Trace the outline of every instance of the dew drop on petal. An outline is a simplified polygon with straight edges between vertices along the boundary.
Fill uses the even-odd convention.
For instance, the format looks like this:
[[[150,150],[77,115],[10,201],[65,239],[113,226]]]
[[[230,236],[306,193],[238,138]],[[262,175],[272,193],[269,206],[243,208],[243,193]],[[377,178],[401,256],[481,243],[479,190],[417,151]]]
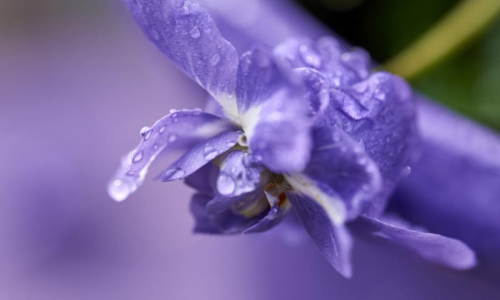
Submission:
[[[175,134],[171,134],[168,138],[168,142],[171,143],[175,142],[177,140],[177,136]]]
[[[143,136],[150,130],[150,127],[146,126],[144,126],[140,131],[140,135]]]
[[[134,172],[129,170],[132,162],[130,158],[132,156],[132,152],[122,157],[120,167],[117,171],[114,176],[108,184],[107,189],[108,193],[113,200],[120,202],[124,200],[131,194],[136,191],[138,187],[142,184],[145,176],[145,172],[141,172],[138,174]]]
[[[153,131],[148,127],[146,126],[141,129],[140,134],[143,138],[144,141],[148,140],[151,136]]]
[[[308,65],[315,68],[319,68],[321,64],[321,59],[319,55],[314,49],[307,45],[302,45],[299,47],[299,51],[303,61]]]
[[[164,126],[160,128],[159,131],[160,134],[164,132],[166,129],[166,127]]]
[[[140,152],[136,152],[133,156],[132,162],[133,161],[135,163],[136,163],[142,160],[143,156],[143,151],[138,151]]]
[[[180,168],[176,167],[165,171],[163,175],[163,179],[166,180],[174,180],[182,177],[185,175],[185,171]]]
[[[377,99],[382,101],[385,100],[386,96],[385,92],[379,89],[375,89],[374,93],[374,97]]]
[[[117,178],[113,180],[108,184],[108,194],[116,201],[120,202],[126,199],[131,193],[131,189],[129,185],[124,180]]]
[[[213,160],[218,155],[218,151],[214,148],[210,146],[208,146],[204,148],[203,155],[206,161],[207,160]]]
[[[359,165],[363,166],[367,164],[368,162],[366,158],[362,157],[360,157],[357,161]]]
[[[221,173],[218,178],[217,181],[217,188],[220,194],[223,195],[230,195],[234,192],[236,188],[236,184],[233,178],[232,178],[225,173]]]
[[[406,167],[402,169],[401,176],[405,177],[411,174],[411,167],[407,166]]]
[[[201,34],[199,28],[196,26],[191,29],[190,34],[191,37],[196,39],[200,37]]]

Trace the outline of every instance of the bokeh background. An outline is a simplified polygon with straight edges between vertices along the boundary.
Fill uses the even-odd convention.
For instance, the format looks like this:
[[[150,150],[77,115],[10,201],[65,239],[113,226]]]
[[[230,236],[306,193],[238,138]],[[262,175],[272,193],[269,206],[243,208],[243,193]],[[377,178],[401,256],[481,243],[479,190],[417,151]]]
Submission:
[[[386,245],[357,241],[354,255],[355,279],[344,280],[329,266],[302,232],[280,227],[270,233],[253,236],[223,237],[199,236],[191,234],[193,223],[188,208],[191,191],[181,183],[165,184],[149,181],[127,201],[117,204],[106,195],[106,184],[118,165],[120,157],[138,143],[140,127],[151,124],[172,108],[189,108],[203,105],[205,94],[181,74],[145,39],[120,0],[0,0],[0,156],[2,163],[0,170],[0,299],[343,299],[500,299],[500,270],[479,268],[468,272],[455,272],[432,265],[402,250]],[[456,4],[455,0],[434,1],[430,0],[304,0],[299,3],[354,45],[365,47],[376,60],[382,63],[395,56],[434,24]],[[419,91],[488,126],[500,131],[500,22],[495,22],[489,29],[451,57],[411,82]]]

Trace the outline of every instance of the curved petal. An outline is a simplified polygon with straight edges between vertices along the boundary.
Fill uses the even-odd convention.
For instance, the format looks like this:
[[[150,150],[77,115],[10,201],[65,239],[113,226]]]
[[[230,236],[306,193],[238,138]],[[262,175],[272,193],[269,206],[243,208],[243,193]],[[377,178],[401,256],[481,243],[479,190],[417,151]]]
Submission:
[[[345,225],[333,223],[325,210],[317,204],[317,202],[306,196],[300,195],[292,192],[288,194],[289,199],[299,218],[321,253],[338,272],[345,277],[350,278],[352,275],[351,255],[353,240]]]
[[[355,223],[362,228],[371,232],[376,236],[386,239],[411,249],[424,258],[435,263],[459,270],[469,269],[473,267],[477,264],[475,253],[465,244],[458,240],[446,237],[441,235],[424,232],[411,229],[400,221],[399,224],[391,224],[365,216],[361,216]]]
[[[205,194],[198,193],[192,196],[190,206],[190,210],[195,219],[195,225],[193,230],[195,233],[199,233],[216,234],[220,233],[216,227],[212,223],[205,210],[206,204],[210,201],[211,197]]]
[[[165,170],[162,173],[159,177],[165,182],[184,178],[190,175],[213,160],[218,156],[236,145],[237,142],[242,133],[239,129],[230,131],[223,132],[211,138],[201,142],[188,151],[180,158]]]
[[[150,40],[154,42],[162,52],[190,77],[209,92],[224,108],[225,112],[232,117],[236,117],[237,113],[235,97],[236,77],[238,62],[238,55],[234,47],[222,37],[218,29],[206,10],[197,3],[189,0],[127,0],[131,13]]]
[[[269,183],[265,189],[265,194],[271,208],[266,216],[258,221],[256,224],[244,231],[244,233],[254,233],[263,232],[268,230],[274,227],[280,223],[284,219],[288,212],[291,206],[285,189],[281,186],[273,183]]]
[[[218,173],[218,167],[212,164],[207,164],[198,170],[185,178],[185,184],[194,189],[199,193],[212,196],[215,190],[215,179]]]
[[[197,209],[192,211],[196,219],[200,226],[196,226],[201,229],[197,232],[206,233],[212,233],[213,230],[218,233],[233,234],[242,233],[268,214],[269,208],[266,200],[263,198],[261,193],[249,193],[244,196],[231,198],[225,197],[218,195],[213,198],[205,194],[202,202],[195,204],[191,204]],[[193,198],[192,202],[197,201],[201,196],[196,197],[198,198]]]
[[[227,197],[235,197],[254,191],[259,184],[260,184],[261,178],[260,174],[263,169],[253,158],[250,154],[239,150],[235,150],[227,154],[222,161],[220,165],[220,172],[217,181],[217,189],[220,194]]]
[[[171,113],[159,120],[150,128],[146,127],[141,130],[142,141],[135,151],[131,152],[129,156],[122,159],[121,166],[108,186],[108,191],[111,197],[120,202],[125,199],[138,188],[143,181],[149,166],[160,153],[166,149],[181,145],[192,145],[193,143],[205,140],[213,136],[229,130],[234,129],[234,125],[226,120],[216,116],[202,112],[201,110],[184,110],[178,111],[172,110]]]
[[[382,185],[381,176],[377,166],[360,145],[354,141],[338,127],[323,127],[314,129],[313,136],[314,144],[310,161],[306,168],[302,173],[311,183],[310,187],[315,186],[325,194],[332,198],[341,200],[345,206],[346,212],[346,218],[350,220],[356,217],[369,206],[371,202],[378,193]],[[288,175],[292,177],[295,175]]]
[[[248,145],[255,157],[271,170],[278,173],[301,171],[307,163],[311,144],[309,135],[311,126],[308,114],[309,104],[307,98],[307,91],[305,85],[289,70],[285,71],[279,70],[270,52],[260,48],[256,48],[243,56],[238,74],[238,106],[240,110],[240,120],[246,135]]]
[[[281,74],[271,55],[271,51],[263,47],[254,47],[253,49],[243,54],[240,60],[237,76],[237,101],[240,114],[245,114],[251,107],[258,106],[269,99],[275,92],[283,87],[284,79]]]
[[[332,90],[332,101],[323,114],[318,126],[339,126],[354,140],[362,145],[365,151],[377,165],[383,178],[383,187],[367,212],[371,216],[379,216],[385,208],[388,197],[398,183],[408,172],[408,168],[418,149],[418,143],[419,139],[415,119],[415,105],[410,87],[400,78],[388,73],[380,72],[372,75],[366,80],[341,90]]]

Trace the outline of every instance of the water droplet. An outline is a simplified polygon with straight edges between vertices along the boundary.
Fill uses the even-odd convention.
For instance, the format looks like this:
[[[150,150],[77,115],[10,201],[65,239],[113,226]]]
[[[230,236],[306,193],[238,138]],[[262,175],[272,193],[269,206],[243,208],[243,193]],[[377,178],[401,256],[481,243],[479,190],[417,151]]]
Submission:
[[[153,150],[158,150],[159,146],[156,144],[153,145]]]
[[[218,155],[218,151],[214,148],[210,146],[206,146],[203,152],[203,155],[206,160],[213,160]]]
[[[171,118],[176,118],[178,115],[178,113],[174,112],[171,116]]]
[[[374,93],[374,97],[377,99],[382,101],[385,100],[386,96],[386,93],[383,91],[379,89],[375,89]]]
[[[171,134],[168,139],[168,142],[171,143],[175,142],[177,140],[177,136],[175,134]]]
[[[201,34],[199,29],[196,25],[195,28],[194,26],[190,32],[190,35],[191,37],[196,39],[200,37]]]
[[[151,129],[147,126],[144,126],[140,131],[140,135],[143,136],[144,136],[146,132],[150,130]]]
[[[299,51],[303,61],[308,65],[314,68],[319,68],[321,64],[321,59],[317,52],[310,46],[305,44],[299,47]]]
[[[160,128],[159,132],[160,134],[164,132],[166,129],[166,127],[164,126]]]
[[[407,166],[404,168],[403,169],[401,173],[401,176],[405,177],[411,174],[411,167]]]
[[[236,184],[234,180],[229,176],[226,173],[222,172],[219,176],[217,180],[217,188],[220,194],[223,195],[230,195],[234,192],[236,188]]]
[[[211,60],[211,64],[212,66],[216,66],[219,62],[221,58],[219,54],[215,54],[212,58]]]
[[[334,132],[332,136],[332,141],[335,143],[340,142],[341,138],[338,132]]]
[[[341,59],[344,61],[347,61],[351,59],[351,54],[348,52],[346,52],[341,55]]]
[[[123,180],[118,178],[113,180],[108,184],[108,194],[116,201],[120,202],[126,199],[131,193],[131,187]]]
[[[132,162],[133,161],[135,163],[136,163],[142,160],[143,156],[143,151],[140,151],[136,152],[133,156]]]
[[[359,157],[357,161],[359,165],[363,166],[366,165],[368,161],[367,160],[365,157]]]
[[[140,134],[143,138],[144,141],[148,140],[150,137],[152,133],[152,130],[148,127],[146,126],[141,129]]]
[[[236,142],[232,140],[228,140],[227,142],[227,146],[230,147],[232,147],[236,145]]]
[[[177,112],[178,110],[174,108],[170,110],[169,113],[172,114]]]
[[[178,179],[184,176],[185,175],[185,171],[180,168],[176,167],[176,168],[169,169],[165,171],[162,177],[162,180],[173,180]]]

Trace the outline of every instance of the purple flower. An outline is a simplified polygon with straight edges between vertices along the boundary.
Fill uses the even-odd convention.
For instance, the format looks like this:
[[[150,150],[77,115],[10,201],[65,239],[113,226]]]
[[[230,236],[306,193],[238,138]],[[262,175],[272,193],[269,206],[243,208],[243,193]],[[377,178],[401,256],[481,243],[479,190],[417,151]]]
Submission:
[[[457,269],[468,269],[476,264],[474,253],[460,241],[418,230],[404,222],[383,215],[389,197],[401,178],[408,174],[409,166],[418,144],[412,89],[400,78],[384,72],[371,73],[370,57],[364,50],[343,48],[335,38],[323,37],[316,42],[303,38],[289,39],[272,48],[258,45],[239,57],[233,45],[225,40],[206,11],[193,1],[155,0],[130,1],[129,5],[133,15],[148,37],[184,72],[207,91],[212,98],[208,110],[173,110],[151,127],[141,130],[142,141],[136,150],[123,159],[122,166],[109,186],[110,195],[118,201],[123,200],[141,184],[152,161],[166,149],[181,148],[187,151],[158,177],[163,181],[182,179],[197,191],[192,200],[191,210],[196,219],[195,232],[228,234],[262,232],[274,227],[285,217],[292,207],[321,252],[337,271],[349,278],[352,273],[350,259],[352,244],[351,230],[389,240],[414,250],[421,256],[434,262]]]

